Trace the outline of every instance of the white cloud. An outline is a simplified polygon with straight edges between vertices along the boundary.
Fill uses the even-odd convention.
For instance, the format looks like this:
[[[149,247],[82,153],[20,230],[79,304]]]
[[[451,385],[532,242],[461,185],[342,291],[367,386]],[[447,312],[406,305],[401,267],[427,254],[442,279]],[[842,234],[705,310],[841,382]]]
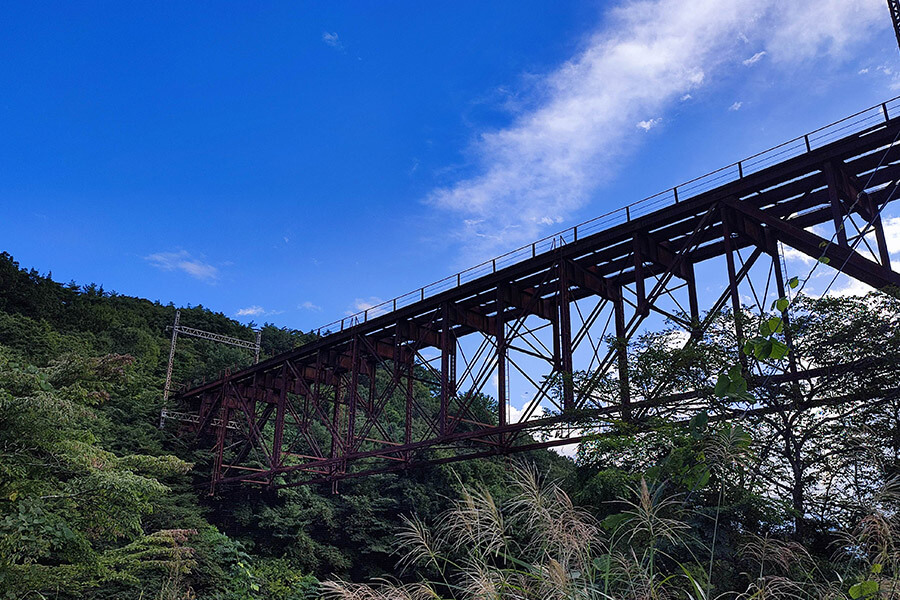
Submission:
[[[518,409],[508,403],[507,406],[507,423],[519,423],[523,418],[528,407],[527,403],[522,409]],[[542,410],[538,408],[530,415],[528,421],[542,417]]]
[[[579,445],[578,443],[574,443],[551,447],[550,450],[560,455],[574,460],[577,458],[577,454]]]
[[[858,71],[858,74],[862,75],[865,74],[869,73],[869,68],[863,68]]]
[[[327,45],[331,47],[339,50],[343,50],[344,48],[343,44],[336,32],[323,32],[322,37],[322,41]]]
[[[810,266],[817,261],[813,258],[806,254],[788,246],[782,246],[782,254],[786,262],[799,262],[806,266]]]
[[[743,104],[743,102],[737,101],[730,106],[728,110],[731,111],[736,111],[740,110]]]
[[[889,250],[893,250],[895,254],[900,254],[900,217],[890,217],[888,218],[883,218],[882,222],[887,246]]]
[[[181,271],[199,280],[209,282],[213,282],[218,279],[219,273],[216,267],[194,257],[186,251],[183,250],[178,252],[162,252],[149,255],[144,258],[153,266],[165,271]]]
[[[680,99],[682,102],[687,101],[693,98],[693,97],[689,92],[688,94],[684,94]]]
[[[507,423],[513,424],[521,422],[529,405],[527,404],[521,409],[516,408],[509,403],[507,406]],[[571,443],[550,447],[551,450],[559,454],[573,459],[576,458],[579,443]],[[528,420],[540,419],[543,415],[542,410],[539,406],[528,418]],[[547,435],[547,440],[563,439],[562,436],[553,434],[551,430]],[[585,432],[578,430],[571,435],[579,435]]]
[[[310,301],[305,301],[298,305],[298,308],[318,312],[322,310],[321,306],[316,305]]]
[[[887,246],[895,257],[900,256],[900,217],[887,217],[882,219],[882,223]],[[781,251],[785,261],[793,265],[809,267],[818,262],[816,259],[787,245],[781,245]],[[830,240],[834,237],[822,224],[807,229],[813,233],[825,239]],[[874,249],[874,234],[870,231],[866,238]],[[859,245],[860,250],[866,250],[865,246]]]
[[[234,314],[237,316],[265,316],[281,314],[285,311],[275,310],[267,310],[258,305],[254,305],[240,309]]]
[[[387,313],[392,309],[390,305],[381,306],[385,301],[380,298],[373,296],[366,298],[356,298],[353,303],[350,310],[347,310],[345,314],[349,315],[353,315],[360,312],[368,311],[368,316],[369,318]],[[375,307],[379,307],[373,311]]]
[[[776,8],[772,12],[777,19],[765,47],[774,61],[788,62],[809,59],[821,53],[840,55],[861,36],[872,35],[873,29],[877,30],[891,22],[884,2],[877,0],[793,0],[788,2],[767,1]]]
[[[372,296],[367,299],[362,299],[358,298],[355,300],[353,305],[356,311],[361,311],[366,310],[372,308],[377,305],[381,304],[383,300],[377,297]]]
[[[636,126],[641,129],[648,132],[652,128],[659,124],[663,120],[660,118],[654,118],[656,119],[643,120],[638,122]]]
[[[751,57],[743,61],[742,60],[742,64],[746,66],[750,66],[760,61],[768,53],[765,51],[760,51],[755,54]]]
[[[787,246],[782,246],[782,253],[788,264],[788,269],[796,268],[798,262],[803,264],[804,270],[800,272],[804,275],[815,266],[816,270],[812,280],[822,282],[817,286],[808,286],[805,291],[810,294],[819,295],[834,277],[835,272],[833,268],[828,268],[815,264],[819,261]],[[900,271],[900,217],[885,217],[882,221],[887,245],[891,253],[893,271]],[[835,279],[835,283],[828,291],[828,296],[850,296],[863,295],[874,290],[871,286],[842,274]],[[812,229],[814,233],[827,239],[831,238],[824,226],[817,226]],[[871,232],[867,238],[874,249],[875,246],[874,237]],[[866,258],[873,258],[865,251]],[[859,249],[865,250],[865,246],[858,246]]]
[[[614,175],[616,164],[640,142],[632,133],[635,126],[646,114],[663,114],[667,107],[710,81],[726,65],[734,65],[747,50],[741,39],[763,48],[766,56],[782,63],[807,59],[825,52],[837,57],[868,26],[887,18],[879,0],[693,0],[627,0],[609,14],[581,51],[554,71],[536,79],[534,98],[520,104],[511,124],[504,129],[481,132],[468,149],[476,172],[434,190],[428,196],[429,203],[459,216],[462,227],[458,234],[473,255],[466,259],[478,258],[530,241],[546,230],[542,219],[547,214],[567,218],[586,203],[600,184]]]
[[[847,296],[861,296],[873,291],[875,289],[867,284],[844,275],[840,275],[836,280],[834,285],[828,292],[827,296],[836,296],[840,297]],[[891,262],[893,271],[900,271],[900,260],[892,260]],[[833,271],[830,271],[828,279],[829,283],[833,275]]]

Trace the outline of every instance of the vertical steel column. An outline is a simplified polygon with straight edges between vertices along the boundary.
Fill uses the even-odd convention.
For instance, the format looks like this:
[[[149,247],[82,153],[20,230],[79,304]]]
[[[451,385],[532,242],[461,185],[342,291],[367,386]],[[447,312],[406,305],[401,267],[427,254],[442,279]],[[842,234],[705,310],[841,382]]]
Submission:
[[[882,266],[890,270],[891,264],[890,253],[887,244],[882,222],[878,208],[869,194],[863,191],[859,195],[858,199],[862,207],[868,216],[867,220],[870,226],[872,226],[875,232],[877,245],[879,252],[879,258]]]
[[[172,329],[171,343],[164,389],[164,406],[166,403],[170,393],[173,368],[173,364],[175,353],[177,339],[178,327],[180,319],[180,309],[176,309],[174,323]]]
[[[394,330],[392,354],[392,383],[398,385],[401,378],[401,345],[400,324],[398,321],[394,326]]]
[[[334,379],[333,388],[333,408],[331,434],[331,445],[330,456],[332,459],[337,457],[339,448],[341,441],[339,436],[341,415],[341,376],[337,373],[337,369],[333,369],[333,374]]]
[[[401,336],[401,321],[397,321],[395,325],[393,356],[393,376],[395,385],[399,385],[405,370],[406,374],[406,384],[404,388],[405,401],[404,422],[404,444],[408,446],[411,442],[412,424],[413,380],[413,374],[414,352],[408,351],[409,361],[405,360],[403,356],[403,339]],[[408,461],[410,457],[409,452],[403,454],[404,460]]]
[[[288,383],[287,366],[285,363],[282,367],[281,382],[282,382],[277,401],[275,418],[273,442],[272,462],[271,469],[278,469],[281,465],[281,458],[283,439],[284,420],[286,407]]]
[[[358,335],[354,335],[351,345],[351,374],[348,395],[347,424],[346,442],[345,449],[353,448],[355,435],[355,415],[357,404],[359,381],[359,373],[361,365],[359,354],[359,342]]]
[[[700,318],[695,273],[693,261],[685,259],[684,264],[684,272],[687,284],[691,325],[691,337],[698,340],[702,334],[700,330]]]
[[[219,400],[219,397],[224,394],[224,390],[220,392],[208,391],[202,395],[200,408],[199,411],[199,418],[200,420],[198,432],[202,431],[202,425],[207,422],[211,422],[213,416],[211,413],[215,408]]]
[[[498,287],[496,295],[497,311],[495,319],[496,354],[497,370],[497,390],[498,422],[500,427],[507,425],[507,407],[508,399],[506,396],[507,380],[507,365],[506,361],[507,351],[506,328],[504,314],[505,307],[504,303],[502,289]],[[501,440],[505,436],[501,436]]]
[[[574,394],[572,344],[570,302],[570,295],[568,271],[568,265],[562,257],[560,251],[560,258],[557,264],[557,278],[558,286],[555,305],[556,305],[554,324],[554,348],[556,352],[555,361],[557,371],[562,378],[563,390],[563,411],[571,411],[574,407]]]
[[[635,284],[637,311],[642,317],[647,317],[649,313],[649,308],[647,305],[645,283],[644,262],[640,241],[640,237],[636,234],[633,239],[633,256],[634,262]]]
[[[212,475],[210,483],[209,496],[214,495],[217,482],[221,479],[224,459],[224,453],[227,429],[227,425],[230,417],[230,410],[228,398],[223,398],[220,414],[220,419],[219,428],[217,431],[217,441]]]
[[[616,348],[618,371],[618,376],[622,409],[622,420],[627,421],[631,420],[630,393],[630,387],[628,369],[628,354],[627,347],[628,343],[626,327],[623,292],[621,285],[618,289],[614,301],[614,316],[616,336]]]
[[[408,361],[405,361],[406,369],[405,405],[404,438],[404,444],[408,447],[412,442],[413,399],[414,378],[413,380],[414,371],[415,353],[410,350]],[[407,451],[404,455],[404,461],[409,462],[411,458],[411,454]]]
[[[448,416],[451,399],[456,396],[456,339],[451,329],[450,302],[444,302],[442,306],[441,332],[440,336],[441,350],[441,383],[439,418],[439,432],[442,437],[448,432]]]
[[[338,367],[333,367],[332,374],[334,379],[333,388],[333,413],[331,429],[332,439],[330,454],[331,459],[337,458],[339,453],[345,454],[345,450],[342,447],[342,441],[339,434],[341,429],[340,424],[342,416],[341,405],[341,381],[342,377],[338,372]],[[342,472],[345,463],[340,463],[334,462],[330,469],[332,474]],[[338,493],[338,480],[332,480],[332,494]]]
[[[823,168],[826,178],[827,185],[832,217],[839,245],[846,248],[848,245],[847,233],[844,225],[844,211],[841,204],[839,188],[837,182],[837,175],[835,166],[830,162]]]
[[[374,409],[377,396],[376,393],[376,385],[377,381],[376,379],[377,363],[373,361],[368,363],[369,382],[368,391],[368,396],[366,404],[367,406],[367,411],[371,413]]]
[[[787,298],[787,295],[784,277],[781,267],[781,259],[777,241],[774,237],[770,237],[768,245],[769,247],[769,252],[772,257],[776,283],[776,288],[779,298]],[[795,352],[790,324],[789,307],[781,312],[785,341],[790,350],[788,354],[789,369],[791,373],[795,375],[797,371],[797,361]]]
[[[729,287],[732,303],[732,307],[735,325],[735,330],[737,338],[737,348],[739,359],[742,367],[746,372],[747,366],[747,359],[743,352],[744,334],[741,320],[742,316],[742,308],[739,295],[738,286],[734,256],[734,247],[732,236],[731,228],[729,224],[729,213],[723,209],[722,214],[723,237],[724,241]]]
[[[257,330],[255,336],[254,362],[254,364],[258,364],[260,356],[261,344],[261,330]]]

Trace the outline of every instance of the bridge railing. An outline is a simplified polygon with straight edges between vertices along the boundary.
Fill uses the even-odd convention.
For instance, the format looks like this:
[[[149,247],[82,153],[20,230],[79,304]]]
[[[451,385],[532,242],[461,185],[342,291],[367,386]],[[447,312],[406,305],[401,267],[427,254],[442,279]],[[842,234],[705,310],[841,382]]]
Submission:
[[[887,121],[900,110],[900,95],[883,103],[861,111],[825,126],[654,195],[642,199],[536,241],[397,297],[328,324],[316,330],[318,336],[339,331],[426,299],[511,265],[556,249],[559,245],[571,243],[608,228],[619,225],[734,181],[778,163],[812,151],[840,138],[863,131]]]

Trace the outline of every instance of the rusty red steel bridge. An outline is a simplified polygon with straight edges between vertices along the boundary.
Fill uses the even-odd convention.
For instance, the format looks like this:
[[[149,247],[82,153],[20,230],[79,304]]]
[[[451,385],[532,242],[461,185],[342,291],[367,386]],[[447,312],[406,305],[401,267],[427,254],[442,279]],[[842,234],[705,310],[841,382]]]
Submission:
[[[766,313],[772,300],[789,294],[783,260],[786,251],[821,261],[820,266],[876,288],[900,287],[900,274],[892,270],[881,214],[900,184],[900,97],[659,194],[632,204],[325,327],[313,342],[178,394],[168,416],[199,437],[214,453],[209,493],[226,484],[248,483],[275,487],[339,481],[343,479],[577,442],[605,421],[684,417],[709,407],[709,390],[663,396],[629,384],[629,347],[640,333],[664,323],[684,329],[683,344],[697,340],[724,309],[739,313],[746,305]],[[822,374],[790,357],[777,363],[744,364],[750,375],[778,382],[810,380]],[[746,337],[740,319],[733,320],[737,345]],[[525,402],[522,410],[512,408],[512,401]]]

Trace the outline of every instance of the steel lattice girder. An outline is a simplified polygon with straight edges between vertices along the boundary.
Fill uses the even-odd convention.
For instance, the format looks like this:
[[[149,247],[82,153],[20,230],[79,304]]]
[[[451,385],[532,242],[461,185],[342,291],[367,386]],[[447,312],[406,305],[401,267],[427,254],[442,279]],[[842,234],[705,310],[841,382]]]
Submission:
[[[778,243],[817,259],[824,256],[831,267],[876,288],[900,285],[900,275],[892,271],[879,214],[900,175],[900,148],[893,144],[900,133],[900,120],[894,119],[657,211],[559,247],[427,299],[319,339],[287,353],[180,394],[179,401],[195,414],[187,427],[214,443],[215,461],[210,490],[223,483],[245,482],[279,486],[319,482],[407,468],[413,464],[443,462],[569,443],[580,438],[576,425],[572,437],[535,442],[526,434],[594,415],[629,419],[654,414],[682,415],[685,410],[702,408],[697,394],[662,395],[645,391],[638,399],[627,378],[628,343],[653,313],[683,326],[693,341],[730,300],[735,314],[742,308],[738,290],[764,255],[770,260],[776,294],[785,295]],[[694,273],[696,264],[724,257],[727,285],[702,316]],[[531,384],[536,394],[518,421],[508,420],[507,382],[512,373]],[[870,259],[849,247],[846,225],[855,216],[865,222],[860,238],[871,229],[876,246]],[[576,389],[574,356],[589,345],[588,380]],[[492,415],[474,410],[492,376],[497,382]],[[797,381],[817,375],[799,370],[792,358],[788,371],[774,376],[777,381]],[[618,390],[613,396],[598,394],[597,383],[614,373]],[[605,313],[609,317],[601,335],[616,340],[605,348],[591,333]],[[831,243],[808,228],[833,223],[837,242]],[[391,397],[402,397],[402,415],[385,413]],[[417,384],[433,389],[433,406],[416,393]],[[453,448],[454,455],[435,457],[421,454],[436,448]],[[550,405],[554,415],[529,422],[528,417]],[[530,361],[546,363],[549,373],[533,372]],[[743,339],[740,320],[735,320],[737,341]],[[595,306],[583,312],[580,304],[593,301]]]

